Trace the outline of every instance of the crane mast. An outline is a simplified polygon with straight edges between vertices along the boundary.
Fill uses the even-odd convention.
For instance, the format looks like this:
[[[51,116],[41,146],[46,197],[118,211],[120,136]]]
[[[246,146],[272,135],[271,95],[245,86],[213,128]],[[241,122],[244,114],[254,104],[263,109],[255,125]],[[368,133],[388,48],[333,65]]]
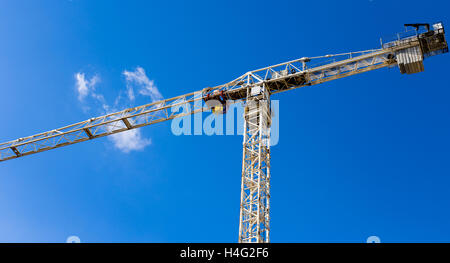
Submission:
[[[415,28],[414,34],[404,37],[398,36],[396,40],[383,44],[381,48],[371,50],[313,57],[306,57],[251,71],[225,84],[136,107],[94,118],[61,128],[0,144],[0,162],[17,158],[134,129],[189,115],[212,110],[216,113],[226,113],[226,103],[244,102],[244,121],[243,148],[239,233],[239,242],[269,242],[270,222],[270,132],[271,119],[270,97],[275,94],[306,86],[310,86],[386,67],[398,66],[401,73],[411,74],[424,71],[423,59],[434,55],[449,52],[442,23],[435,23],[431,28],[429,24],[406,24]],[[420,31],[420,26],[425,26],[427,31]],[[175,108],[184,110],[171,111]]]

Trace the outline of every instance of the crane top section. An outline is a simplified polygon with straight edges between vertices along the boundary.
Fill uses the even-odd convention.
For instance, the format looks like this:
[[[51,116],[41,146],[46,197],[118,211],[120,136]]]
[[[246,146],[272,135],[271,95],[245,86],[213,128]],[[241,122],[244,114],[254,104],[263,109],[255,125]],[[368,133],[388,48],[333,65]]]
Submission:
[[[203,92],[211,98],[217,97],[221,91],[225,91],[225,98],[233,100],[247,98],[247,91],[248,87],[257,86],[265,86],[271,94],[277,93],[295,88],[317,84],[325,81],[334,79],[340,76],[346,76],[345,73],[357,70],[362,72],[381,67],[398,65],[401,73],[411,74],[420,72],[424,70],[423,63],[424,58],[448,52],[448,46],[445,36],[444,27],[442,23],[435,23],[431,28],[429,24],[405,24],[405,26],[412,26],[417,29],[413,31],[407,31],[401,34],[397,34],[397,38],[393,41],[383,44],[380,49],[321,56],[317,57],[305,57],[295,60],[251,71],[232,81],[223,85],[205,89]],[[425,25],[426,31],[419,30]]]
[[[61,128],[3,143],[0,143],[0,162],[44,151],[125,131],[200,112],[219,109],[226,111],[225,101],[245,101],[250,98],[255,98],[264,94],[274,94],[306,86],[310,86],[333,80],[366,72],[380,68],[398,65],[401,73],[416,73],[424,70],[423,60],[428,57],[448,52],[448,48],[443,23],[437,23],[430,26],[419,24],[406,24],[415,28],[413,32],[407,31],[405,36],[398,34],[395,40],[385,43],[378,49],[321,56],[317,57],[305,57],[252,71],[248,72],[237,78],[225,84],[140,106],[94,118]],[[188,108],[187,112],[169,111],[174,108]],[[210,104],[213,99],[217,104]]]

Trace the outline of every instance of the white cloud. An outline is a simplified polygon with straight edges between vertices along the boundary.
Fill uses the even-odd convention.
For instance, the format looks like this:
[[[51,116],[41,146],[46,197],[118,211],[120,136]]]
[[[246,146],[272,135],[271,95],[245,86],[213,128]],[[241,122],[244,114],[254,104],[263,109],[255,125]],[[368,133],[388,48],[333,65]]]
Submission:
[[[133,84],[136,84],[139,88],[139,94],[150,97],[152,101],[157,101],[162,99],[163,97],[154,83],[154,81],[149,79],[146,74],[144,69],[141,67],[137,67],[134,71],[130,71],[124,70],[122,75],[125,75],[127,84],[127,95],[132,102],[135,98],[134,93]]]
[[[138,67],[133,71],[124,70],[123,74],[126,78],[126,88],[125,92],[127,96],[123,98],[120,91],[112,107],[107,104],[104,96],[95,91],[95,86],[100,82],[100,77],[96,75],[89,79],[86,80],[85,73],[80,72],[75,74],[77,93],[78,91],[78,99],[85,104],[87,103],[85,98],[89,96],[93,98],[95,101],[100,102],[102,106],[100,111],[105,114],[116,112],[118,107],[120,109],[124,108],[135,101],[136,96],[133,88],[137,88],[138,94],[143,96],[147,96],[151,98],[152,102],[163,98],[153,81],[148,78],[143,67]],[[147,146],[151,144],[151,140],[143,136],[140,129],[135,129],[108,136],[108,139],[113,143],[114,147],[125,153],[142,150]],[[87,108],[85,105],[83,108]]]
[[[118,133],[111,135],[108,137],[114,144],[114,146],[120,150],[125,153],[129,153],[131,151],[142,150],[147,146],[151,144],[151,140],[143,137],[140,130],[138,129],[132,129],[134,130],[129,130],[124,132]]]
[[[75,74],[77,93],[78,91],[78,98],[81,102],[82,101],[89,95],[89,93],[94,91],[95,87],[95,86],[100,80],[101,79],[97,75],[93,76],[90,80],[85,78],[85,74],[79,72]]]

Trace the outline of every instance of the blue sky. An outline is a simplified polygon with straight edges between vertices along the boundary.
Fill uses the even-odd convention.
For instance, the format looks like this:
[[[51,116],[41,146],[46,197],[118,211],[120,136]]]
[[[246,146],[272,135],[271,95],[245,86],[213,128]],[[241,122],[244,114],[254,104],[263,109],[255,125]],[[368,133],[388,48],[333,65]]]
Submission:
[[[138,93],[143,89],[157,90],[166,98],[224,83],[250,70],[296,58],[378,48],[380,37],[391,37],[403,30],[403,23],[448,21],[448,1],[398,1],[204,1],[203,1],[20,1],[0,1],[0,93],[2,107],[0,137],[2,142],[57,128],[105,113],[104,102],[112,109],[149,103],[153,98]],[[398,68],[384,69],[274,96],[280,103],[280,141],[272,150],[271,242],[364,242],[369,235],[379,236],[382,242],[450,242],[450,198],[448,191],[450,184],[450,144],[448,62],[449,54],[429,58],[425,62],[425,72],[413,75],[400,75]],[[6,162],[0,164],[0,242],[64,242],[68,236],[77,235],[84,242],[236,242],[238,237],[242,144],[241,136],[174,136],[168,122],[140,129],[134,139],[144,143],[144,147],[120,148],[113,139],[104,138]],[[80,100],[76,73],[83,74],[85,83],[94,87],[84,100]],[[136,98],[130,101],[127,90],[132,85]],[[95,99],[91,94],[102,95],[104,100]],[[129,79],[126,73],[135,74]]]

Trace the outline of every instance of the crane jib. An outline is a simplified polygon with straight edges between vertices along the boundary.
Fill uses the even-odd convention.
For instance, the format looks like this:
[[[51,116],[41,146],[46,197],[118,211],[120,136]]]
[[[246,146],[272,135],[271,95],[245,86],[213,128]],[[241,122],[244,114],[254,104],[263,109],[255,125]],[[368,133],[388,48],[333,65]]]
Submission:
[[[442,23],[436,23],[425,32],[383,44],[379,49],[298,59],[248,72],[228,83],[214,87],[141,106],[102,116],[54,130],[0,144],[0,161],[8,160],[104,136],[172,119],[181,116],[181,114],[169,113],[169,108],[178,105],[187,105],[191,107],[190,114],[211,109],[215,111],[220,108],[208,104],[208,100],[217,100],[221,102],[228,100],[246,100],[250,89],[255,86],[264,86],[270,94],[274,94],[306,86],[310,86],[337,79],[389,66],[398,65],[401,73],[414,73],[423,71],[423,58],[449,52]],[[207,105],[199,107],[193,104],[202,100]],[[221,110],[225,113],[227,109],[222,106]]]

